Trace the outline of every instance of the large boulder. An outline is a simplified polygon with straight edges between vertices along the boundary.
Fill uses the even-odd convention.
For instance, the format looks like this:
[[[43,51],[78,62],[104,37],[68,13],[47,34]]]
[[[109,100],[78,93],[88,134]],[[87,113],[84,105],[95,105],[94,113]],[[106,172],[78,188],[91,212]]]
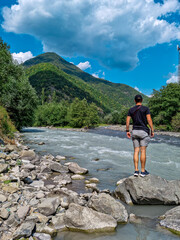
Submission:
[[[40,213],[46,216],[53,215],[56,211],[58,207],[60,204],[60,199],[58,197],[54,197],[52,198],[48,198],[42,202],[42,203],[37,206],[38,209]]]
[[[65,164],[67,167],[68,165],[69,170],[73,173],[78,174],[84,174],[88,173],[88,170],[85,168],[80,167],[77,163],[73,162],[70,162]]]
[[[68,167],[62,165],[62,164],[55,162],[53,162],[49,164],[50,169],[55,172],[64,173],[68,173],[69,171]]]
[[[168,181],[158,176],[150,175],[147,176],[143,178],[141,177],[136,177],[132,176],[128,178],[122,180],[119,184],[114,193],[116,197],[120,199],[126,203],[129,204],[135,203],[136,204],[157,204],[172,205],[176,205],[180,204],[180,181],[178,180]]]
[[[180,235],[180,206],[176,207],[168,211],[162,216],[161,215],[162,220],[160,222],[160,226],[164,227],[175,233]]]
[[[35,227],[35,222],[31,220],[32,221],[27,221],[22,223],[20,227],[16,230],[13,236],[13,240],[22,238],[22,237],[26,238],[31,236],[32,232]]]
[[[125,208],[122,203],[119,202],[109,195],[104,193],[102,193],[98,195],[93,195],[89,201],[88,204],[89,207],[99,212],[101,212],[110,215],[114,218],[120,223],[127,222],[128,218],[128,214],[126,209]]]
[[[66,227],[70,230],[76,231],[93,232],[109,231],[113,231],[116,228],[117,224],[116,220],[111,216],[106,214],[95,211],[92,209],[87,207],[83,207],[77,204],[71,203],[68,210],[66,212],[64,218],[65,223]]]

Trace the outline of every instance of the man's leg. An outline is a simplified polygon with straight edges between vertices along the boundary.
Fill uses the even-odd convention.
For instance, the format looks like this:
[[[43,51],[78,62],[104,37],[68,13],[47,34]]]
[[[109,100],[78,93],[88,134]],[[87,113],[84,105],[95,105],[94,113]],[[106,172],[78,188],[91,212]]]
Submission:
[[[138,167],[139,157],[139,147],[135,147],[134,150],[134,163],[135,171],[138,171]]]
[[[140,159],[141,163],[141,172],[145,172],[146,157],[146,146],[142,146],[144,147],[140,147],[141,153]]]

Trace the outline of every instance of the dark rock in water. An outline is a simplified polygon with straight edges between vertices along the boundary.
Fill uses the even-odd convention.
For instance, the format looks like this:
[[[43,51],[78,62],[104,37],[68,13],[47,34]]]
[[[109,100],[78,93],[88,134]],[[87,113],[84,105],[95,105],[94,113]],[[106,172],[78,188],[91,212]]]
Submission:
[[[143,178],[141,177],[136,177],[132,176],[128,178],[122,180],[116,189],[115,188],[114,194],[115,196],[123,201],[128,204],[133,204],[131,203],[140,204],[155,204],[172,205],[176,205],[180,204],[180,181],[178,180],[168,181],[158,176],[150,175],[147,176]]]
[[[128,218],[128,214],[127,211],[122,203],[119,202],[109,195],[104,193],[100,193],[102,194],[92,196],[88,203],[88,207],[89,207],[99,212],[101,212],[110,215],[120,223],[124,223],[127,222]]]
[[[177,207],[176,207],[166,212],[165,215],[164,215],[160,217],[163,218],[160,222],[160,226],[164,227],[173,232],[180,235],[180,206],[179,206]]]
[[[39,142],[38,145],[44,145],[46,143],[42,142]]]
[[[77,204],[71,203],[68,210],[66,212],[64,218],[65,223],[66,227],[70,230],[76,231],[93,232],[112,231],[116,229],[117,223],[115,219],[111,216],[106,214],[95,211],[92,209],[87,207],[83,207]]]
[[[99,168],[101,169],[97,169],[97,171],[107,171],[111,169],[112,168]]]

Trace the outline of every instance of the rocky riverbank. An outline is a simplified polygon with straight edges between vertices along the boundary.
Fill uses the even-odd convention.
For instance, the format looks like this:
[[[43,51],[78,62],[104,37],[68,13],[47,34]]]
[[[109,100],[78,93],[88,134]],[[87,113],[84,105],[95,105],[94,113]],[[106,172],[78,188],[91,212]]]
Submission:
[[[159,197],[164,194],[166,187],[162,179],[152,177],[152,182],[147,178],[137,178],[131,177],[130,180],[126,179],[121,180],[115,194],[111,194],[109,190],[99,190],[97,186],[99,180],[96,178],[86,179],[87,169],[80,167],[76,162],[67,162],[66,157],[58,155],[54,156],[48,154],[40,157],[35,151],[24,145],[18,133],[14,145],[1,145],[0,150],[0,182],[1,186],[0,195],[0,239],[4,240],[28,238],[30,240],[49,240],[60,231],[76,231],[91,232],[114,231],[117,225],[123,223],[140,221],[136,216],[129,214],[126,208],[127,201],[123,201],[127,198],[131,203],[142,204],[146,204],[151,193],[152,200],[154,195],[160,200],[160,204],[168,204],[171,200],[171,204],[179,204],[180,195],[178,189],[177,181],[169,185],[169,192],[175,194],[166,194],[163,199]],[[160,225],[167,228],[178,232],[177,224],[180,217],[179,209],[172,212],[168,213],[161,217]],[[79,194],[66,187],[74,181],[84,181],[87,191],[84,193]],[[141,188],[141,186],[147,187],[152,185],[151,184],[160,186],[153,191],[149,190],[146,194]],[[118,197],[123,203],[113,197],[114,196]],[[157,204],[153,199],[151,204]],[[164,189],[160,184],[164,184]],[[136,188],[139,184],[140,189]],[[172,219],[176,224],[173,225]],[[168,196],[170,200],[167,200]]]

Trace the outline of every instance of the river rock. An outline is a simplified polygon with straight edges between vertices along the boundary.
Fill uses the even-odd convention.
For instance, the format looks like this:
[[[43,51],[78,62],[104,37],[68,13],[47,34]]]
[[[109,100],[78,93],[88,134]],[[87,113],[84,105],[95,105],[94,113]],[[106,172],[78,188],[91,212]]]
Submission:
[[[38,181],[34,181],[29,185],[35,187],[36,188],[40,188],[44,187],[44,181],[40,180]]]
[[[36,223],[36,231],[39,233],[44,233],[52,235],[55,235],[57,231],[56,229],[55,229],[51,226],[49,226],[43,223]]]
[[[92,209],[87,207],[83,207],[77,204],[72,203],[69,207],[65,214],[64,219],[66,226],[69,230],[78,231],[91,232],[112,231],[116,229],[117,223],[115,219],[111,216],[106,214],[95,211]]]
[[[69,162],[69,163],[64,164],[67,165],[70,171],[76,174],[84,174],[88,173],[88,170],[85,168],[80,167],[77,163],[73,162]]]
[[[0,203],[2,203],[6,201],[7,199],[7,197],[5,195],[1,194],[0,195]]]
[[[66,158],[67,157],[58,155],[55,157],[56,161],[66,160]]]
[[[68,173],[69,172],[68,167],[64,166],[59,163],[55,162],[52,162],[52,164],[51,162],[49,166],[51,170],[56,172],[63,173]]]
[[[50,235],[45,233],[34,233],[33,235],[33,239],[36,240],[51,240],[52,239]]]
[[[19,219],[24,219],[28,213],[30,209],[30,206],[20,206],[17,211],[17,216],[18,214]]]
[[[55,183],[59,183],[61,186],[61,184],[64,185],[68,184],[72,182],[71,178],[69,174],[62,173],[60,174],[59,175],[54,177],[53,180]]]
[[[77,174],[71,176],[72,180],[81,180],[85,179],[85,177],[81,175]]]
[[[136,177],[132,176],[123,180],[118,186],[115,190],[114,195],[126,203],[129,204],[135,203],[136,204],[154,204],[175,205],[180,204],[180,181],[178,180],[168,181],[158,176],[150,175],[147,176],[143,178],[141,177]]]
[[[30,163],[29,164],[25,164],[23,167],[24,169],[32,171],[33,170],[36,168],[35,165],[34,165]]]
[[[56,214],[56,216],[53,216],[51,221],[53,225],[56,230],[61,230],[61,231],[66,229],[65,223],[64,220],[65,213],[59,213],[61,214]]]
[[[0,173],[3,173],[7,171],[8,169],[8,164],[0,163]]]
[[[31,212],[31,216],[37,218],[39,223],[44,223],[44,224],[48,222],[49,221],[49,217],[46,216],[40,213],[36,212],[32,213]]]
[[[10,144],[6,145],[5,149],[4,150],[4,151],[9,153],[15,151],[17,151],[17,146],[15,145],[8,145]]]
[[[100,193],[102,194],[92,196],[88,203],[88,207],[90,207],[95,210],[99,212],[101,212],[110,215],[118,221],[116,222],[122,223],[127,222],[128,218],[128,214],[126,209],[125,208],[122,203],[119,202],[109,195],[104,193]]]
[[[22,237],[26,238],[31,236],[32,232],[35,227],[35,222],[33,221],[25,221],[27,222],[23,222],[20,227],[16,230],[13,236],[13,240],[20,239]]]
[[[37,206],[38,209],[40,213],[41,213],[46,216],[53,215],[56,211],[58,207],[60,204],[60,199],[58,197],[54,197],[52,198],[48,198],[42,202],[42,203]]]
[[[89,181],[91,183],[99,183],[99,179],[97,178],[90,178]]]
[[[21,160],[22,159],[29,160],[33,160],[36,156],[35,152],[33,151],[35,150],[22,150],[20,153]]]
[[[6,156],[8,156],[4,153],[0,153],[0,159],[6,159]]]
[[[160,226],[164,227],[175,233],[180,235],[180,206],[176,207],[168,211],[162,216],[160,217],[163,218],[160,222]]]
[[[8,219],[8,218],[10,214],[8,210],[4,208],[1,208],[0,211],[0,217],[4,220]]]

